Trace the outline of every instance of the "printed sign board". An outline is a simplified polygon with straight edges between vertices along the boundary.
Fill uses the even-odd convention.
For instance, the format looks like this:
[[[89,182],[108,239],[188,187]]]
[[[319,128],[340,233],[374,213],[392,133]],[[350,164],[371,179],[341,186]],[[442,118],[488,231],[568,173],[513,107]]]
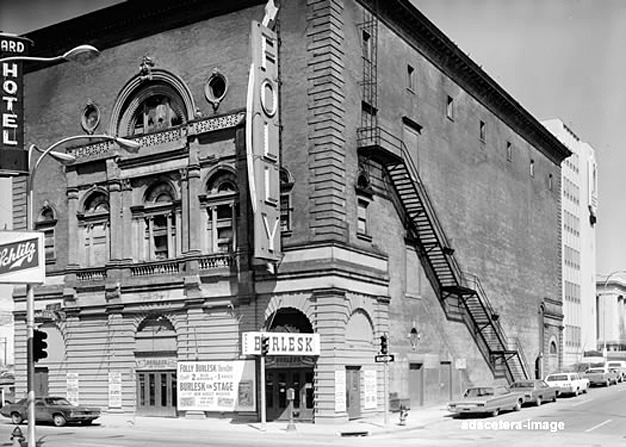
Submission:
[[[320,338],[319,334],[309,333],[265,332],[244,332],[242,335],[242,355],[261,355],[261,341],[262,337],[268,337],[270,338],[268,355],[273,356],[313,356],[320,355]]]
[[[177,375],[177,410],[182,411],[217,411],[221,412],[242,411],[255,411],[256,407],[255,374],[255,362],[251,360],[235,360],[231,361],[192,361],[178,362]]]
[[[0,63],[0,176],[21,175],[28,174],[28,155],[24,148],[24,128],[23,79],[22,62],[18,60],[6,60]],[[15,57],[24,57],[28,55],[28,51],[31,44],[31,40],[8,34],[0,33],[0,60]]]
[[[40,232],[26,232],[0,231],[0,284],[43,284],[45,280],[45,264],[44,235]]]

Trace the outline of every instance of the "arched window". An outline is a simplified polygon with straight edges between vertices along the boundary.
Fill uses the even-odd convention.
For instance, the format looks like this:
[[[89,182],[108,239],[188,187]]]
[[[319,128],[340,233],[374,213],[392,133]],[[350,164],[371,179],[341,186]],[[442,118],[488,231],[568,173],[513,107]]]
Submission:
[[[557,345],[555,341],[553,340],[550,341],[549,349],[549,353],[552,354],[556,354],[558,353],[557,349]]]
[[[204,251],[208,253],[222,253],[233,252],[236,247],[237,198],[238,194],[236,175],[228,169],[220,169],[209,178],[206,188],[206,194],[200,197],[201,202],[206,211],[206,228],[204,242]]]
[[[175,89],[167,83],[162,81],[157,81],[142,85],[141,89],[130,96],[123,107],[124,110],[119,121],[117,131],[119,136],[137,136],[162,131],[186,123],[187,119],[184,101]]]
[[[79,226],[82,242],[82,265],[89,266],[102,266],[110,259],[110,224],[108,196],[102,191],[98,191],[90,194],[85,201],[82,211],[78,214]]]
[[[44,233],[44,239],[45,257],[46,263],[52,263],[56,260],[55,237],[55,228],[57,221],[55,213],[52,207],[46,202],[39,212],[35,225],[35,229]]]
[[[168,181],[160,180],[153,183],[145,192],[143,205],[133,208],[133,223],[137,236],[136,241],[143,241],[135,250],[136,257],[140,260],[147,261],[156,261],[174,258],[181,254],[180,213],[180,202],[172,185]]]

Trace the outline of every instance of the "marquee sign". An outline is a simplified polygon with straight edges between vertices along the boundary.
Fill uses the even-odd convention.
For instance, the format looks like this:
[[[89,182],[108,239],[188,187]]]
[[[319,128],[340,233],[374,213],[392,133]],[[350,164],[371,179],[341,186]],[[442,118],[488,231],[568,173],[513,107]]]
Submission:
[[[28,155],[24,148],[24,128],[23,77],[22,62],[17,59],[1,62],[0,70],[0,176],[21,175],[28,174]],[[0,59],[15,57],[23,57],[27,56],[31,41],[11,34],[0,33]]]
[[[0,231],[0,284],[42,284],[45,280],[45,266],[44,235],[40,232],[26,232]]]
[[[242,355],[261,355],[261,341],[262,337],[270,337],[268,356],[315,356],[320,355],[320,335],[313,333],[264,332],[244,332],[242,335]]]
[[[280,234],[280,204],[279,181],[280,152],[279,147],[278,42],[276,33],[263,24],[253,21],[251,32],[251,44],[252,62],[250,70],[247,99],[246,128],[246,141],[248,180],[254,219],[254,257],[261,260],[273,262],[279,261],[281,257]]]

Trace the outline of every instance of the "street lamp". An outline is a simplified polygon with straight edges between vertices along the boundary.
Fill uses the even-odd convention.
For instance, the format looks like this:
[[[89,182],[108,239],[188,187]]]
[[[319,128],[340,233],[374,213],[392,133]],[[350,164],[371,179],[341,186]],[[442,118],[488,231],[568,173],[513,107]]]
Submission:
[[[100,52],[94,47],[90,45],[80,45],[60,55],[52,57],[17,56],[12,56],[0,59],[0,63],[14,61],[18,61],[23,62],[27,61],[52,63],[65,60],[66,61],[73,61],[82,62],[97,57]]]
[[[602,319],[603,331],[603,356],[606,362],[607,358],[606,335],[606,312],[607,310],[605,305],[603,305]],[[617,270],[609,273],[604,282],[602,292],[598,295],[607,295],[606,291],[608,284],[609,280],[615,275],[621,273],[626,273],[626,270]],[[605,300],[602,301],[606,302]]]
[[[26,225],[27,231],[34,231],[33,210],[33,203],[34,183],[39,166],[44,159],[49,156],[62,163],[69,164],[77,160],[73,155],[53,150],[64,144],[75,140],[86,139],[96,139],[114,141],[121,147],[130,152],[136,152],[141,145],[137,142],[122,138],[103,134],[101,135],[78,135],[65,138],[56,142],[44,150],[39,149],[35,144],[31,145],[28,151],[28,161],[29,177],[27,183],[27,194]],[[27,310],[27,380],[28,402],[28,433],[29,445],[35,445],[35,434],[34,377],[35,373],[34,348],[34,288],[29,282],[26,286]],[[33,155],[36,151],[42,153],[33,166]]]
[[[32,285],[28,282],[27,287],[27,370],[28,412],[28,445],[36,446],[35,428],[34,391],[34,296]],[[46,149],[38,160],[33,168],[32,163],[32,155],[34,151],[39,149],[33,144],[28,150],[28,169],[30,177],[27,183],[27,217],[26,222],[27,230],[32,231],[32,185],[37,168],[46,154],[65,162],[72,161],[71,155],[54,152],[53,149],[63,143],[80,138],[96,138],[92,136],[77,136],[64,139]],[[52,63],[65,60],[83,62],[99,55],[99,51],[91,45],[80,45],[60,55],[51,57],[40,57],[19,55],[0,58],[0,64],[14,61]],[[117,142],[124,147],[127,146],[127,140]],[[99,136],[107,139],[116,140],[113,136]]]

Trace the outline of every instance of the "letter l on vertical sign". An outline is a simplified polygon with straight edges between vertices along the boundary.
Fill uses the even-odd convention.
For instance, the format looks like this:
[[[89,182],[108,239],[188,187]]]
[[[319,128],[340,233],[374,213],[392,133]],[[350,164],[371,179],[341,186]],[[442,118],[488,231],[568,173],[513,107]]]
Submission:
[[[252,59],[247,106],[247,150],[248,172],[254,220],[254,258],[266,261],[279,261],[281,257],[280,236],[276,233],[279,231],[280,215],[279,170],[280,164],[279,132],[278,57],[278,42],[276,33],[257,21],[252,21],[251,46]]]

